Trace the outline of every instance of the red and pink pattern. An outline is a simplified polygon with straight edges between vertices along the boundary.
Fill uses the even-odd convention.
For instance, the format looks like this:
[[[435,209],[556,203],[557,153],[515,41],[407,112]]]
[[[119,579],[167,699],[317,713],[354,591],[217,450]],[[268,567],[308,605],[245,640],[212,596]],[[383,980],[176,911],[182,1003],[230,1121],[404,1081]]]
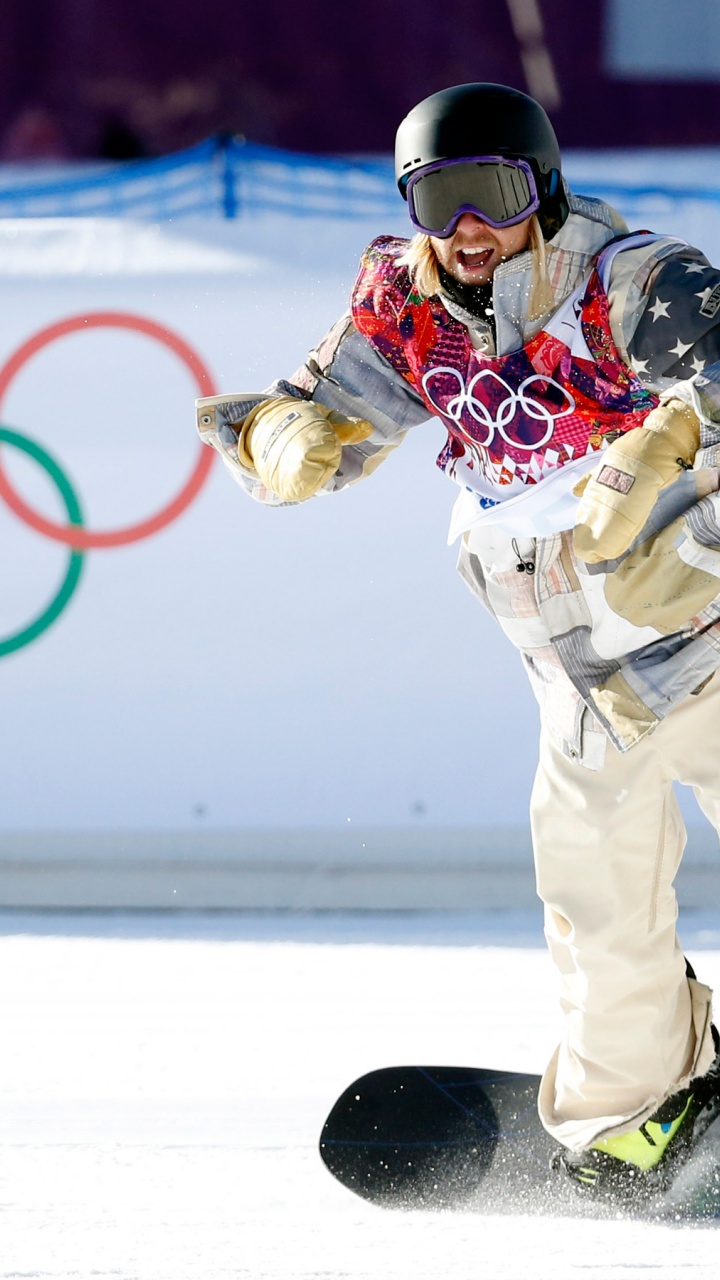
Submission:
[[[611,331],[608,300],[599,275],[603,254],[587,281],[562,307],[563,322],[554,333],[543,329],[521,349],[504,356],[486,356],[473,347],[467,327],[449,315],[439,298],[424,299],[415,293],[407,270],[395,261],[408,247],[405,241],[382,236],[365,252],[351,302],[355,326],[422,397],[430,413],[444,421],[449,437],[436,462],[456,481],[471,485],[473,475],[494,486],[537,483],[545,474],[640,425],[658,400],[620,358]]]

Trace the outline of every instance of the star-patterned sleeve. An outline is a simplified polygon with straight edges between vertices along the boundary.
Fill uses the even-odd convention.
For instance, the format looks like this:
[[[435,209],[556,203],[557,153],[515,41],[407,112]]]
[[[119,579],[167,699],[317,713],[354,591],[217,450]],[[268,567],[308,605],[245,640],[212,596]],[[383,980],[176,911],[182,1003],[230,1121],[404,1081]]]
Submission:
[[[714,422],[720,422],[720,270],[712,266],[698,250],[686,247],[663,261],[648,283],[647,294],[648,300],[628,345],[628,353],[633,367],[644,383],[664,389],[676,382],[692,382],[700,398],[704,414]]]

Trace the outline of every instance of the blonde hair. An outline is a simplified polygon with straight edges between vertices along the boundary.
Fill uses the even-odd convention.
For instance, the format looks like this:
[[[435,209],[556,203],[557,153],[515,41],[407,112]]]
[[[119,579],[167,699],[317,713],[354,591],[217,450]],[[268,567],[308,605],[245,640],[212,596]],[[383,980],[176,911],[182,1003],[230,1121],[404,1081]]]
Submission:
[[[397,259],[397,264],[408,268],[414,292],[425,298],[435,296],[442,291],[438,262],[430,236],[418,232],[411,240],[405,253]],[[532,254],[532,280],[529,313],[529,320],[536,320],[552,308],[554,300],[548,269],[546,245],[537,215],[533,214],[530,220],[528,240],[528,247]]]
[[[407,267],[414,292],[426,299],[441,292],[441,286],[438,261],[429,235],[419,232],[413,236],[404,254],[397,259],[397,265]]]

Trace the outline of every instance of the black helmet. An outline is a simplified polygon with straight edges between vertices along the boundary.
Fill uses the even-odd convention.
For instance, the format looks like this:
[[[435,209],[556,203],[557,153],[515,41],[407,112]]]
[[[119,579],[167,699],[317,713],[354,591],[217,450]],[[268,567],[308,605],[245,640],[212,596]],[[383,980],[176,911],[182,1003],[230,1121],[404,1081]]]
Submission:
[[[423,100],[402,121],[396,134],[395,171],[399,188],[405,199],[407,179],[417,170],[440,160],[461,159],[478,155],[493,155],[526,160],[533,170],[540,198],[539,219],[546,239],[551,238],[564,223],[569,211],[561,177],[561,157],[555,132],[545,111],[534,99],[516,89],[489,83],[471,83],[442,90]]]

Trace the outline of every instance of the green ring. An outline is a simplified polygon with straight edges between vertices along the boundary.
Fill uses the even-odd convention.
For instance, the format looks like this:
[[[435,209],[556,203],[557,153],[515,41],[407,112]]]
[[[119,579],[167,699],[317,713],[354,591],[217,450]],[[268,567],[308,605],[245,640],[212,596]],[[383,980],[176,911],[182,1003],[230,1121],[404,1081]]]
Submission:
[[[5,656],[31,643],[52,625],[66,606],[78,585],[84,557],[84,552],[76,548],[69,548],[69,558],[66,573],[58,590],[44,610],[27,626],[4,639],[0,639],[0,658]],[[14,446],[30,456],[43,467],[58,489],[64,504],[70,525],[83,526],[82,513],[78,498],[69,480],[58,464],[40,445],[5,427],[0,426],[0,441]]]

